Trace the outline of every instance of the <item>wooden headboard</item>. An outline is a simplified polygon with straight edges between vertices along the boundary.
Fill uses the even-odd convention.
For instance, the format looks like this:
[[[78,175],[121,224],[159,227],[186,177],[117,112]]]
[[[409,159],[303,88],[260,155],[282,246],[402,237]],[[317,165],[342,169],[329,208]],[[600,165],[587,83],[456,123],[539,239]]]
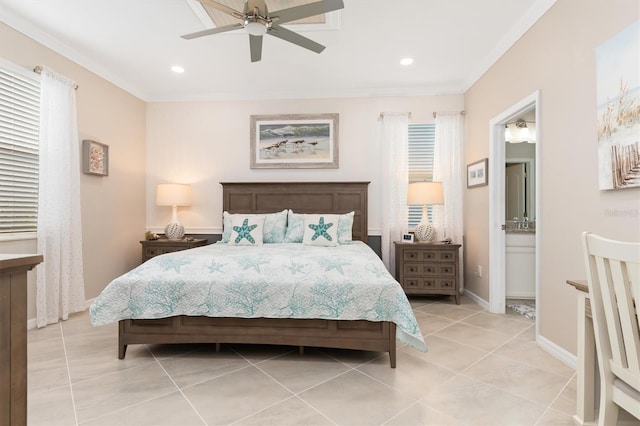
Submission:
[[[369,182],[298,182],[294,183],[276,182],[258,182],[254,183],[236,182],[221,182],[223,189],[223,210],[232,213],[271,213],[291,209],[297,213],[313,213],[342,214],[354,211],[353,239],[367,242],[368,228],[368,206],[367,191]]]

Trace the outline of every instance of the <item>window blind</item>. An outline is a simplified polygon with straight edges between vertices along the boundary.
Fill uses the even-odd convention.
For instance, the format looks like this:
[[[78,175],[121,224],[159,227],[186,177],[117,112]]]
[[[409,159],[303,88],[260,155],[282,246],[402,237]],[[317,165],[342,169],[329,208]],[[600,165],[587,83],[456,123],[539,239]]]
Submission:
[[[40,93],[39,82],[35,76],[30,76],[28,72],[15,70],[0,63],[0,235],[18,233],[35,232],[37,227],[38,181],[39,166],[38,162]]]
[[[409,124],[408,129],[408,158],[409,182],[426,181],[433,181],[433,176],[434,150],[435,144],[435,124]],[[408,221],[409,229],[413,230],[419,224],[422,217],[422,206],[413,205],[408,207],[409,214]],[[436,226],[440,206],[428,206],[427,213],[429,221]]]

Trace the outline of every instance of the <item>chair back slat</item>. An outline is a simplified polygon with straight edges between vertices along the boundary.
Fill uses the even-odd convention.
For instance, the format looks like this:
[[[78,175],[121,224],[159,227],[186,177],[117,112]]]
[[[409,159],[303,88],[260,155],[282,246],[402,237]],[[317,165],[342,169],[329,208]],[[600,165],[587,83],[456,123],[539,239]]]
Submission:
[[[640,334],[638,328],[638,318],[636,312],[637,301],[632,293],[632,288],[628,273],[627,262],[611,262],[612,268],[612,278],[615,295],[618,303],[619,320],[623,338],[623,349],[625,356],[622,360],[622,366],[627,368],[635,373],[640,374]]]
[[[600,256],[593,256],[596,265],[597,279],[593,279],[593,296],[591,300],[596,302],[600,301],[602,308],[598,309],[598,313],[604,314],[605,321],[603,325],[605,326],[609,343],[610,355],[613,362],[626,367],[626,356],[624,350],[624,342],[620,320],[619,311],[615,295],[611,270],[611,260]]]
[[[623,376],[639,377],[640,373],[640,340],[638,311],[640,307],[640,261],[640,244],[609,240],[589,233],[583,233],[583,239],[591,304],[597,343],[611,365],[611,370],[621,372]]]

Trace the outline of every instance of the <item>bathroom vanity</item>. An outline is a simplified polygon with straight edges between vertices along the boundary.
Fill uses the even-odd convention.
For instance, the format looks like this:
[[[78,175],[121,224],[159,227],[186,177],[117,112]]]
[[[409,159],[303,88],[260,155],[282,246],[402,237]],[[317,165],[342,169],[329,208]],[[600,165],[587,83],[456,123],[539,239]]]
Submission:
[[[512,226],[507,222],[505,241],[505,294],[507,298],[516,299],[535,299],[535,222],[528,222],[525,229],[522,222],[512,222]]]

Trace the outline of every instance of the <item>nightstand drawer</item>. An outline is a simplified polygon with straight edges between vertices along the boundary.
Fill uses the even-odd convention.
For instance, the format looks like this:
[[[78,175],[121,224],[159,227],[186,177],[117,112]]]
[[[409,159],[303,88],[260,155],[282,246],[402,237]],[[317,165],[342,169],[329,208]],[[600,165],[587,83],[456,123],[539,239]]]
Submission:
[[[145,247],[143,255],[149,258],[152,257],[159,255],[164,253],[163,249],[159,247]]]
[[[159,239],[157,240],[151,240],[139,241],[142,245],[142,262],[159,255],[188,249],[203,246],[207,244],[207,239],[170,240],[164,239]]]
[[[413,278],[407,277],[402,280],[401,286],[410,294],[412,290],[418,291],[422,290],[426,291],[431,290],[440,290],[445,289],[452,290],[456,288],[456,279],[431,278],[427,277],[419,277]]]
[[[403,260],[406,262],[455,262],[456,258],[456,251],[452,250],[433,250],[405,249],[403,252]]]
[[[455,264],[421,263],[405,263],[403,266],[403,276],[428,276],[451,277],[456,277],[456,268]]]

